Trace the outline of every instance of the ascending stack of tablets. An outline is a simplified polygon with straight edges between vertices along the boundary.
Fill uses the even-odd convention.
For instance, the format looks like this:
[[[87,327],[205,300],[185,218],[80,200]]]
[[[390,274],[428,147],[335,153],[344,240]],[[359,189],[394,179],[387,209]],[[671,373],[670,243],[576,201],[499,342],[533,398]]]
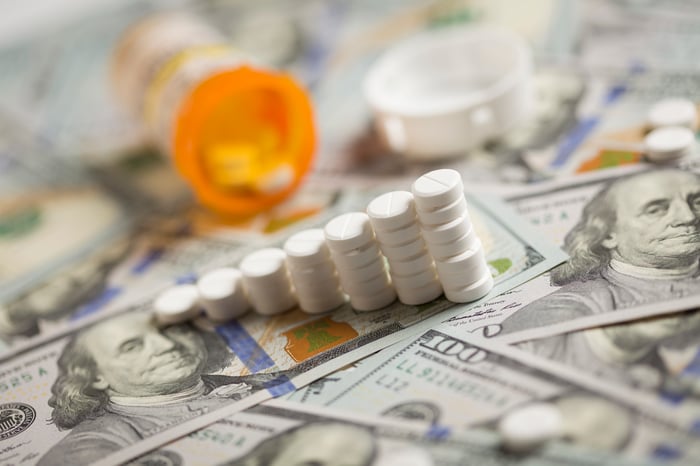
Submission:
[[[396,299],[396,293],[393,287],[386,268],[383,257],[376,242],[369,218],[364,212],[351,212],[334,218],[326,224],[324,231],[327,244],[339,275],[341,285],[350,298],[350,302],[354,309],[361,311],[369,311],[379,309],[388,305]]]
[[[370,202],[366,209],[381,250],[388,261],[392,280],[400,301],[410,305],[422,304],[433,300],[442,294],[442,287],[437,278],[433,260],[426,248],[416,216],[413,195],[406,191],[394,191],[379,196]]]
[[[197,283],[200,303],[204,309],[207,317],[216,322],[225,322],[236,318],[246,313],[251,308],[244,290],[242,273],[236,268],[221,268],[208,272],[201,276]]]
[[[246,255],[240,264],[240,268],[249,299],[255,311],[263,315],[275,315],[286,311],[294,307],[297,303],[288,274],[286,263],[286,253],[280,248],[265,248]]]
[[[286,241],[283,248],[287,255],[287,263],[290,276],[296,292],[300,307],[304,311],[310,313],[322,313],[336,308],[345,302],[345,296],[340,286],[339,280],[326,243],[323,229],[308,229],[295,234]]]
[[[418,218],[425,242],[435,262],[439,278],[447,298],[454,302],[469,302],[480,298],[489,292],[493,286],[493,280],[485,258],[482,246],[472,227],[464,197],[462,179],[457,171],[449,169],[440,169],[428,173],[415,180],[412,189]]]

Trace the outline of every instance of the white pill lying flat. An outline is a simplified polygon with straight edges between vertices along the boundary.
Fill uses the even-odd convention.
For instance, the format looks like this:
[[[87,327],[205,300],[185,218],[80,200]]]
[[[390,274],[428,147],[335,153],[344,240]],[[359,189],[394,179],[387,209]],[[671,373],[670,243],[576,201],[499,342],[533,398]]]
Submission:
[[[423,252],[413,257],[400,261],[388,260],[392,276],[409,276],[417,274],[427,270],[434,271],[434,266],[432,257],[427,252]]]
[[[681,158],[692,152],[695,143],[695,139],[693,131],[684,127],[664,127],[652,131],[645,137],[644,142],[645,153],[648,159],[655,162],[661,162],[673,160]]]
[[[439,225],[421,225],[422,234],[427,244],[443,244],[452,243],[469,232],[472,228],[469,218],[466,216],[460,216],[447,223]]]
[[[197,282],[197,287],[199,292],[201,305],[204,309],[207,316],[212,320],[222,322],[234,319],[244,314],[248,311],[250,306],[243,287],[242,273],[238,269],[232,268],[223,268],[214,270],[203,275]]]
[[[420,287],[413,287],[407,288],[396,286],[396,290],[399,300],[403,303],[409,305],[418,305],[427,303],[436,299],[444,293],[441,285],[436,279]]]
[[[668,98],[656,102],[650,109],[647,116],[647,122],[651,128],[659,128],[671,126],[679,126],[686,127],[692,130],[696,128],[698,120],[697,108],[693,101],[681,98]]]
[[[408,243],[395,246],[391,246],[379,243],[380,248],[383,254],[387,259],[394,260],[402,260],[416,255],[423,252],[427,251],[424,239],[421,236]]]
[[[375,234],[378,242],[382,245],[395,246],[403,245],[412,242],[421,237],[421,229],[418,223],[410,223],[402,228],[395,230],[376,230]]]
[[[420,222],[425,225],[437,225],[449,222],[455,218],[462,216],[468,216],[467,202],[464,196],[460,196],[457,200],[446,206],[435,210],[427,211],[417,210],[417,216]]]
[[[353,269],[363,267],[374,261],[380,260],[381,256],[380,248],[376,242],[373,241],[363,247],[342,253],[332,253],[331,258],[336,267],[346,269]]]
[[[352,212],[337,216],[329,221],[324,228],[324,232],[329,249],[336,252],[344,252],[363,247],[374,240],[374,233],[370,223],[369,217],[364,212]]]
[[[372,311],[384,308],[396,300],[396,293],[393,287],[389,287],[372,296],[362,296],[358,295],[354,296],[350,295],[350,302],[353,308],[358,311]]]
[[[287,311],[296,305],[296,299],[292,292],[292,287],[289,278],[286,265],[286,255],[284,251],[278,248],[265,248],[247,255],[240,264],[240,268],[251,305],[256,312],[265,315],[272,315]]]
[[[487,273],[477,281],[463,288],[447,288],[443,282],[444,293],[447,299],[453,302],[460,303],[464,303],[474,301],[483,297],[493,288],[494,284],[493,278],[490,273]]]
[[[444,207],[452,203],[464,195],[463,193],[464,189],[462,179],[459,173],[452,169],[438,169],[425,174],[417,179],[413,184],[411,189],[417,210],[430,211]]]
[[[153,303],[154,312],[157,322],[164,325],[170,325],[185,322],[198,316],[199,312],[199,294],[196,286],[191,284],[183,284],[174,286],[160,293]]]
[[[299,267],[308,266],[312,266],[323,262],[330,259],[323,229],[312,229],[304,230],[293,235],[285,242],[283,248],[287,256],[287,260],[290,265]]]
[[[471,228],[465,235],[451,242],[443,244],[431,244],[425,243],[430,253],[436,261],[454,256],[462,253],[467,250],[474,249],[478,243],[479,239],[475,232],[474,228]]]
[[[367,213],[375,230],[395,230],[415,222],[415,209],[413,195],[407,191],[392,191],[379,196],[374,199],[368,204]]]
[[[506,450],[516,453],[522,453],[534,450],[549,441],[562,437],[564,421],[561,411],[553,404],[540,402],[530,404],[514,410],[503,417],[498,424],[498,430],[501,436],[502,444]]]

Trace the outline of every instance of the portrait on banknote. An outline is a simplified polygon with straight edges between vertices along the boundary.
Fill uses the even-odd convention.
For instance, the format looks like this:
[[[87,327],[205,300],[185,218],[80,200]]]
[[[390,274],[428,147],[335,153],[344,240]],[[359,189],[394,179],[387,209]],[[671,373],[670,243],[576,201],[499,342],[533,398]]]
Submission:
[[[238,400],[257,390],[274,385],[275,374],[259,374],[235,377],[213,374],[235,357],[218,335],[198,330],[189,325],[176,325],[163,328],[156,327],[148,313],[128,312],[78,332],[63,349],[58,360],[58,375],[51,388],[52,396],[48,403],[52,407],[51,421],[58,429],[71,431],[43,457],[43,464],[78,464],[89,463],[185,420]]]
[[[622,309],[627,309],[658,302],[669,302],[700,293],[700,176],[691,171],[669,168],[641,172],[613,179],[605,183],[587,199],[576,224],[566,234],[563,240],[563,248],[570,256],[569,260],[550,272],[550,282],[555,289],[547,295],[528,303],[502,323],[505,332],[514,332],[528,328],[552,325],[588,316],[603,314]],[[564,214],[574,215],[571,209]]]

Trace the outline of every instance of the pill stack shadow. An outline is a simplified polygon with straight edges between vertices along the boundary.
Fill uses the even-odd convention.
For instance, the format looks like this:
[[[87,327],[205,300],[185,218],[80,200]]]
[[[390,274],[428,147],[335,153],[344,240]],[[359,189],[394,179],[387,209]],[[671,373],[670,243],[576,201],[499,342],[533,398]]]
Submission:
[[[473,301],[485,295],[493,286],[493,279],[484,255],[483,247],[472,226],[468,211],[461,177],[456,171],[449,169],[442,169],[433,171],[418,178],[411,187],[415,201],[417,214],[423,236],[434,261],[447,299],[461,303]]]
[[[433,301],[444,292],[447,299],[461,303],[477,300],[489,292],[494,284],[481,243],[471,223],[459,173],[448,168],[424,174],[413,183],[412,192],[395,191],[378,196],[367,206],[367,212],[349,212],[331,219],[323,229],[308,229],[292,235],[284,244],[283,248],[263,248],[244,257],[240,264],[240,270],[233,268],[216,269],[201,276],[197,285],[178,285],[162,293],[154,302],[155,317],[163,326],[186,321],[198,316],[201,306],[208,318],[219,323],[232,320],[252,309],[261,315],[275,315],[297,307],[310,314],[327,312],[342,306],[348,298],[355,311],[373,311],[386,307],[398,298],[403,304],[418,305]]]

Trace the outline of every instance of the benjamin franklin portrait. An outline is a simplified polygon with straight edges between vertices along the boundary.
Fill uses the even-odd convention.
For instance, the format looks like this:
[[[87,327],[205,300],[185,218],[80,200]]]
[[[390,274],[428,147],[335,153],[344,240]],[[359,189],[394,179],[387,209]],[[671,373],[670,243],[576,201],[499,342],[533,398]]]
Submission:
[[[700,275],[698,270],[700,255],[700,178],[697,174],[677,169],[663,169],[644,172],[615,180],[607,185],[588,201],[577,224],[565,237],[564,248],[571,256],[569,260],[551,272],[551,284],[560,288],[550,294],[529,304],[503,322],[504,333],[559,323],[579,317],[664,301],[672,301],[686,296],[700,293]]]

